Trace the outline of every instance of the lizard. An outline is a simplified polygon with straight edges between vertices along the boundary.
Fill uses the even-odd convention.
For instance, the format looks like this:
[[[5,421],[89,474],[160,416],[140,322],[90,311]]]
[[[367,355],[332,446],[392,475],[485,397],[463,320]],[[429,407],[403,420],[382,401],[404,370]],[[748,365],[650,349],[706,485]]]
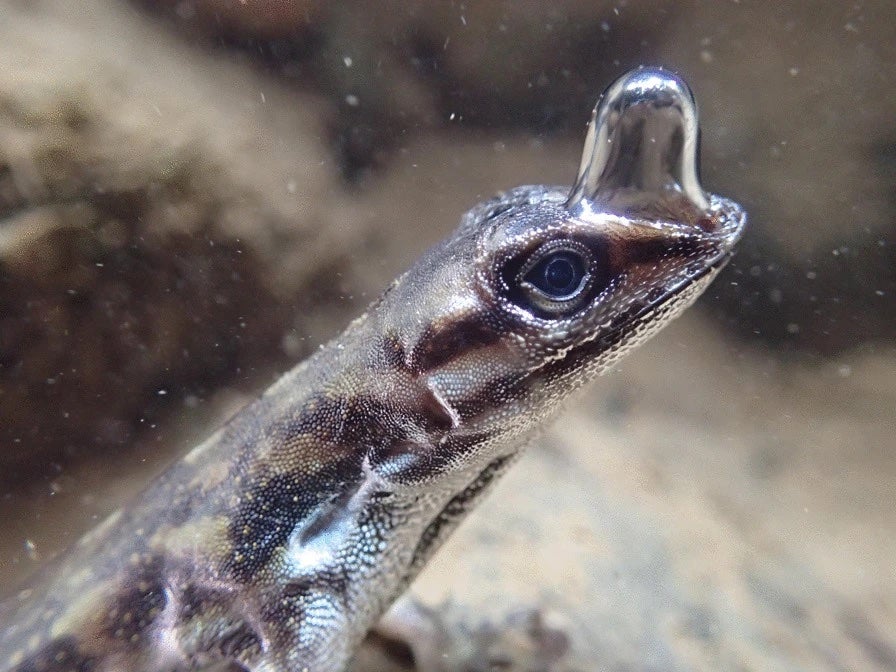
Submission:
[[[461,520],[517,458],[521,450],[569,396],[658,331],[696,299],[728,261],[747,221],[744,209],[733,201],[703,191],[698,170],[699,134],[696,101],[685,81],[670,71],[642,66],[618,79],[599,99],[589,123],[578,173],[572,188],[537,185],[516,188],[478,205],[464,215],[456,232],[425,254],[341,334],[291,371],[82,539],[51,570],[0,606],[0,672],[178,672],[223,667],[251,672],[340,672],[361,640]]]

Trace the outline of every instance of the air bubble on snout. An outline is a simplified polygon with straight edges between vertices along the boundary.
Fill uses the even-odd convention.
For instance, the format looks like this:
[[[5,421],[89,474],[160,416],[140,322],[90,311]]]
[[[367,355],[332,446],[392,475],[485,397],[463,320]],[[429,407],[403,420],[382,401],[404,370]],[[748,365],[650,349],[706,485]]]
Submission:
[[[671,216],[696,222],[709,211],[709,201],[700,184],[698,163],[699,135],[697,105],[690,88],[680,77],[664,69],[641,67],[626,74],[607,89],[596,106],[589,126],[578,175],[565,206],[576,215],[582,212],[599,212],[653,219],[667,219]]]

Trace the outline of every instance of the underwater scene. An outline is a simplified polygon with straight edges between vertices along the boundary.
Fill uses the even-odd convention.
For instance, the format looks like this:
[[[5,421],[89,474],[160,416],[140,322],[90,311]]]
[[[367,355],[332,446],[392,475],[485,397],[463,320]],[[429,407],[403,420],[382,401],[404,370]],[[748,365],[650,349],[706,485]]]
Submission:
[[[891,3],[672,2],[321,0],[0,0],[0,672],[143,670],[545,672],[894,671],[896,667],[896,34]]]

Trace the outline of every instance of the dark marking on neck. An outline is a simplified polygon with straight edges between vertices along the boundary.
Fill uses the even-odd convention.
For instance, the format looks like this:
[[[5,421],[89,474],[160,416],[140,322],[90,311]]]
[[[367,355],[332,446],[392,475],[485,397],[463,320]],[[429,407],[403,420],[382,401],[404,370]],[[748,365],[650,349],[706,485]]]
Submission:
[[[136,566],[126,573],[119,591],[107,611],[103,614],[99,634],[109,640],[122,642],[123,648],[137,650],[144,646],[152,624],[161,614],[167,604],[165,573],[166,569],[164,556],[147,554],[138,558]]]
[[[227,659],[249,659],[260,654],[262,650],[262,640],[256,629],[246,622],[242,614],[232,611],[236,600],[233,591],[191,583],[185,586],[179,597],[178,625],[191,635],[197,633],[204,635],[198,643],[192,645],[203,652],[203,656],[212,656]],[[217,626],[209,633],[207,620],[210,616]],[[188,636],[187,640],[192,640],[193,636]]]
[[[362,478],[362,455],[355,454],[310,469],[307,464],[296,470],[264,476],[260,474],[249,488],[229,521],[229,533],[233,546],[233,550],[223,570],[241,583],[251,583],[257,575],[265,570],[275,552],[286,544],[294,529],[337,493],[357,488]]]
[[[144,555],[137,558],[136,563],[127,567],[115,593],[107,606],[83,622],[84,634],[76,638],[67,636],[51,640],[13,669],[14,672],[93,672],[100,669],[100,662],[111,652],[127,655],[144,651],[156,633],[154,627],[155,622],[162,614],[168,602],[165,581],[165,559],[158,555]]]
[[[457,524],[476,504],[494,482],[510,465],[517,454],[512,454],[497,458],[486,466],[465,489],[452,498],[423,531],[414,552],[408,581],[414,576]]]
[[[62,670],[74,672],[97,672],[101,661],[100,655],[84,653],[79,647],[74,637],[65,637],[51,642],[13,668],[11,672],[52,672],[58,670]]]

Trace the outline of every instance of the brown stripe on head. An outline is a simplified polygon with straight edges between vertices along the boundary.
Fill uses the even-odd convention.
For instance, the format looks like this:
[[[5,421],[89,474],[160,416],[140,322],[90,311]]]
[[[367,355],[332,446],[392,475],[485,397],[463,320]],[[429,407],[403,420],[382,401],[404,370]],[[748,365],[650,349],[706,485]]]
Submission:
[[[610,242],[608,246],[611,268],[615,274],[630,268],[634,264],[656,264],[673,257],[686,257],[691,258],[700,253],[700,243],[698,238],[681,236],[670,238],[670,233],[662,230],[642,227],[620,227],[615,230],[613,235],[607,238]]]
[[[489,319],[488,315],[482,312],[471,312],[459,315],[448,315],[430,323],[419,337],[411,351],[410,364],[411,370],[418,374],[429,372],[464,356],[474,350],[490,346],[501,339],[501,333]]]
[[[388,330],[382,338],[379,349],[374,351],[372,359],[368,365],[374,370],[402,370],[407,368],[406,355],[404,346],[397,334],[392,330]]]
[[[313,451],[320,451],[318,458],[335,457],[342,454],[346,455],[356,450],[367,440],[375,441],[378,437],[388,432],[390,421],[389,409],[380,401],[366,394],[364,390],[359,390],[354,395],[323,393],[306,402],[298,415],[277,424],[272,434],[274,443],[284,459],[294,455],[296,461],[306,460]]]

